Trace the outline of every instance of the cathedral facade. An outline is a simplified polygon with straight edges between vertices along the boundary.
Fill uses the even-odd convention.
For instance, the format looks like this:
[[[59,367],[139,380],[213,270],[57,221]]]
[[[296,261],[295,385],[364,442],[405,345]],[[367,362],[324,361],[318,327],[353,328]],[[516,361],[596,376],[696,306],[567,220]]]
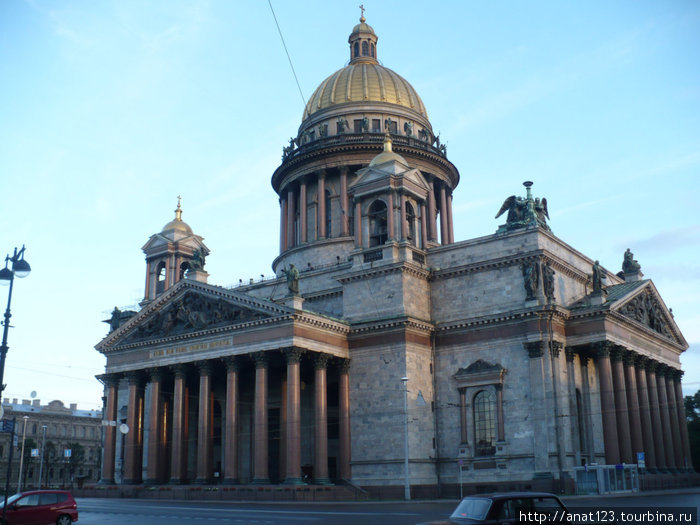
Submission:
[[[561,240],[549,229],[546,199],[534,198],[532,182],[525,182],[525,195],[508,197],[500,211],[506,222],[492,235],[455,242],[451,203],[460,175],[433,129],[419,95],[404,78],[378,62],[378,37],[363,17],[349,36],[350,62],[321,82],[307,104],[298,133],[284,149],[282,162],[271,178],[280,203],[280,254],[272,263],[277,278],[230,288],[212,285],[204,268],[209,249],[182,219],[182,210],[143,246],[147,265],[145,292],[140,312],[113,312],[109,334],[95,348],[106,356],[105,393],[104,483],[326,484],[348,482],[369,490],[405,485],[432,495],[459,482],[484,485],[552,488],[553,483],[572,478],[574,468],[586,464],[636,464],[641,457],[649,476],[677,476],[690,470],[690,453],[681,388],[680,354],[689,347],[651,280],[645,279],[630,251],[624,255],[622,271],[614,274]]]

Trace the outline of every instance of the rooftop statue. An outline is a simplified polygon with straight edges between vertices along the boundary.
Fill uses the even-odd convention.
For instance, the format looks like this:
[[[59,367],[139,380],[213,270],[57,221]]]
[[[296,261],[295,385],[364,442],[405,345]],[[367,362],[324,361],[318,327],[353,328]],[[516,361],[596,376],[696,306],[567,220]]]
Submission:
[[[516,197],[514,194],[506,199],[495,217],[496,219],[508,210],[508,213],[505,225],[500,226],[497,233],[502,233],[511,230],[533,226],[538,226],[548,231],[552,231],[546,222],[549,218],[546,198],[537,198],[533,199],[531,191],[532,182],[527,181],[522,184],[526,187],[527,193],[526,197]]]
[[[194,271],[201,271],[204,269],[205,261],[205,254],[199,249],[195,249],[193,253],[192,258],[190,262],[190,269]]]
[[[634,259],[634,255],[628,247],[626,251],[625,250],[622,266],[622,271],[626,274],[635,273],[640,271],[641,267],[637,260]]]
[[[290,295],[299,296],[299,272],[294,264],[290,264],[289,269],[283,268],[282,272],[285,274],[288,288]]]

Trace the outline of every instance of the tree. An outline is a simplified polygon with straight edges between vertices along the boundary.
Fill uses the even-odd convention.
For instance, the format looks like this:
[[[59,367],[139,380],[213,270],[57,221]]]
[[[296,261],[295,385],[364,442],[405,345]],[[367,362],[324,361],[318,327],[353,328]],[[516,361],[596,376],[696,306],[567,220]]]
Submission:
[[[75,474],[84,462],[85,451],[84,446],[76,442],[72,442],[67,444],[67,448],[71,450],[71,455],[68,462],[68,467],[70,475],[71,483],[72,485],[74,478]]]
[[[42,476],[44,479],[44,486],[49,487],[49,475],[50,469],[54,464],[55,459],[57,454],[57,448],[53,441],[47,441],[44,446],[43,460],[43,464],[44,462]],[[41,479],[40,484],[41,486]]]
[[[696,471],[700,470],[700,389],[693,396],[685,396],[684,401],[685,406],[691,456],[693,466]]]
[[[35,458],[31,456],[32,449],[37,448],[35,440],[31,438],[26,438],[24,444],[24,453],[22,479],[22,486],[26,488],[26,483],[29,471],[33,465]]]

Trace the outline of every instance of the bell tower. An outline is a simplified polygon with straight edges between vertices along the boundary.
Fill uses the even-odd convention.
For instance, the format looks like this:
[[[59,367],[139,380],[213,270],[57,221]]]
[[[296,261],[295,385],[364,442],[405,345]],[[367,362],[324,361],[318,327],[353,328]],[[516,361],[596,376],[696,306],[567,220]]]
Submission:
[[[146,273],[145,294],[141,306],[148,303],[181,280],[186,277],[205,282],[208,275],[204,270],[205,258],[209,255],[210,251],[203,242],[203,237],[194,234],[190,226],[182,220],[181,199],[178,195],[178,203],[175,212],[175,218],[164,226],[161,232],[152,235],[142,249],[146,256],[147,269]]]

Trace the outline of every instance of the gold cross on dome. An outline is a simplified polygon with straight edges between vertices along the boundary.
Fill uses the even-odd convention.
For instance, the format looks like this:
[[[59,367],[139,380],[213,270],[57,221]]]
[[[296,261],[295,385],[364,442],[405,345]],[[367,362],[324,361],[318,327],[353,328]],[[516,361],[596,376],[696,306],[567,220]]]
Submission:
[[[359,6],[361,10],[361,19],[364,19],[364,13],[365,9],[363,4],[362,4]]]

